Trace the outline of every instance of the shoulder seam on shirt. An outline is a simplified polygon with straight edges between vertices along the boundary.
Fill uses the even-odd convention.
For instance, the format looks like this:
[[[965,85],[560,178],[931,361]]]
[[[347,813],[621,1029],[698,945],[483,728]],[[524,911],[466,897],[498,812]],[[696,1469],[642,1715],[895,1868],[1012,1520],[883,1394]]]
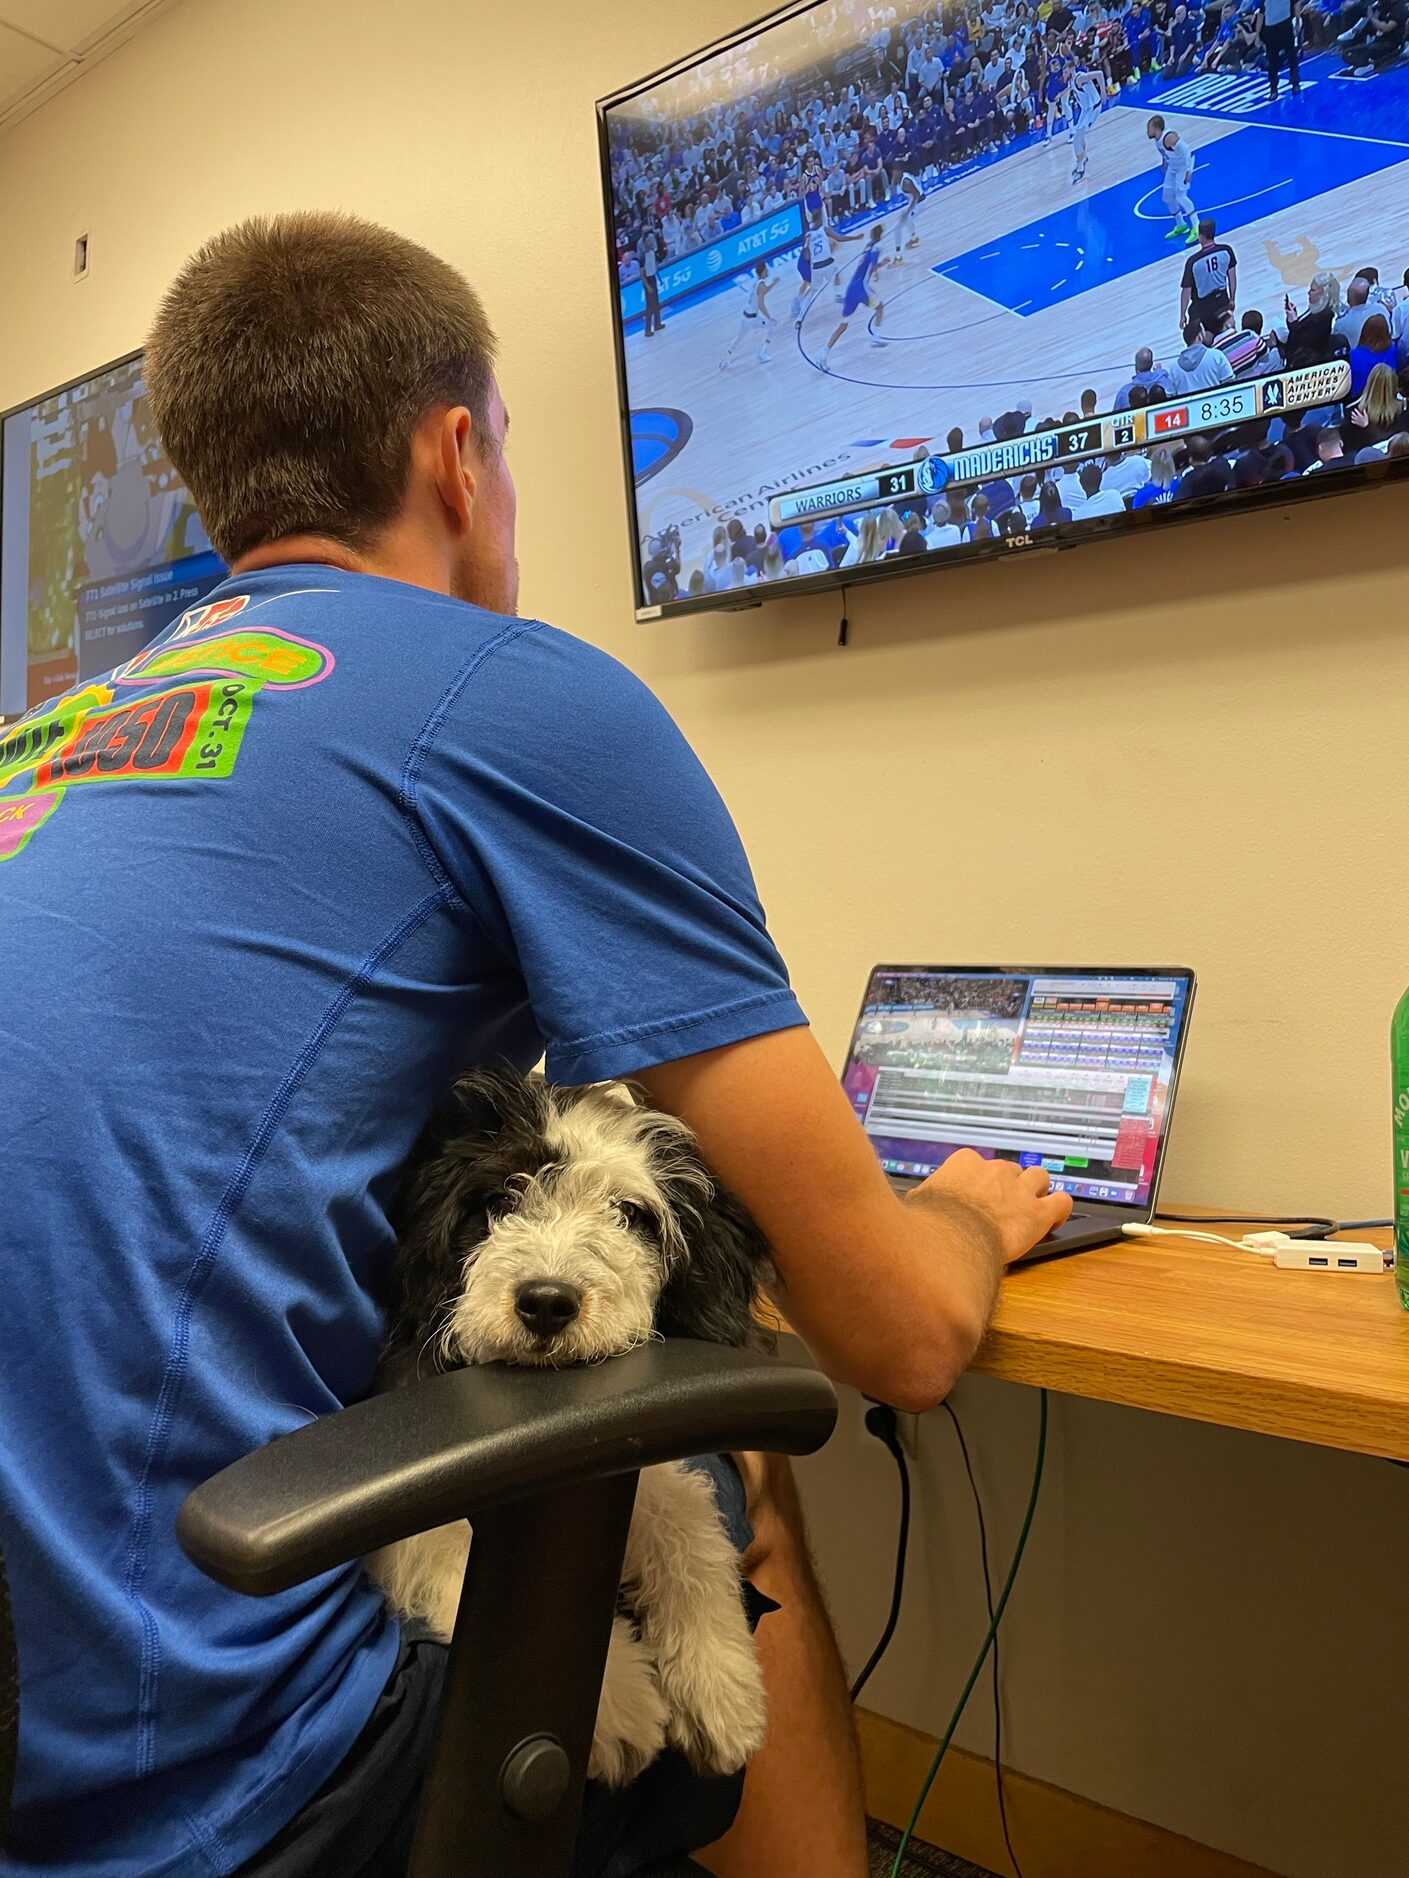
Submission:
[[[403,765],[398,804],[414,843],[430,875],[440,889],[452,896],[457,906],[471,915],[497,952],[500,947],[487,930],[477,909],[466,899],[446,869],[434,847],[420,813],[418,795],[421,766],[426,755],[439,734],[448,712],[479,669],[496,653],[523,636],[543,630],[542,621],[515,621],[478,647],[446,687],[414,739]]]
[[[161,1652],[155,1621],[141,1591],[149,1559],[153,1511],[152,1477],[160,1464],[187,1369],[191,1321],[198,1296],[214,1269],[224,1239],[258,1166],[305,1077],[355,997],[370,982],[384,963],[450,897],[446,888],[428,895],[405,916],[344,982],[301,1047],[263,1113],[253,1137],[217,1203],[177,1300],[169,1345],[146,1442],[142,1471],[137,1482],[123,1577],[123,1594],[136,1613],[141,1632],[135,1773],[140,1779],[154,1768]]]

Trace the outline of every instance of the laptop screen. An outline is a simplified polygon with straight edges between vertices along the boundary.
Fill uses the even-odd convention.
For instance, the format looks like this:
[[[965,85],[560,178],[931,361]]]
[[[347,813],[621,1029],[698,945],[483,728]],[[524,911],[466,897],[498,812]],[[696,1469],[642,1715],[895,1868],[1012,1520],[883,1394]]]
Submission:
[[[871,977],[844,1073],[843,1086],[886,1172],[925,1177],[959,1147],[1048,1169],[1053,1188],[1090,1200],[1144,1207],[1150,1201],[1192,987],[1189,972],[1028,968],[878,967]]]

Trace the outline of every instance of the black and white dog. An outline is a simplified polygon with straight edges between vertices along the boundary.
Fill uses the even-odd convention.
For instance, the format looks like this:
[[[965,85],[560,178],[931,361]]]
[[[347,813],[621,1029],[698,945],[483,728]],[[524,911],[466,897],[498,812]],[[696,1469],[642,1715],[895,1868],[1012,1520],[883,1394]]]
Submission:
[[[397,1205],[397,1288],[383,1373],[385,1383],[472,1363],[567,1365],[607,1358],[658,1336],[685,1336],[739,1346],[767,1343],[752,1314],[757,1287],[768,1274],[767,1242],[741,1202],[712,1183],[682,1122],[641,1106],[620,1083],[569,1089],[495,1067],[462,1077],[421,1141]],[[736,1771],[762,1743],[766,1720],[761,1676],[742,1602],[737,1554],[721,1523],[707,1476],[674,1463],[642,1472],[628,1545],[620,1613],[614,1622],[589,1772],[609,1785],[629,1782],[669,1743],[709,1773]],[[471,1535],[461,1522],[384,1549],[367,1562],[394,1607],[448,1637],[452,1632]]]

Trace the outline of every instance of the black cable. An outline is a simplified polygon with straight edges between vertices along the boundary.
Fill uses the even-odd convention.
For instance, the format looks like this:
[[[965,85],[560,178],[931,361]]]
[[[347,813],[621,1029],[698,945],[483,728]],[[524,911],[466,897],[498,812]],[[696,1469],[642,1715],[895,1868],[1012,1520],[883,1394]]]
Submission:
[[[1050,1414],[1049,1391],[1044,1387],[1039,1389],[1039,1431],[1032,1485],[1026,1510],[1011,1564],[978,1655],[970,1671],[945,1731],[939,1743],[915,1802],[896,1851],[889,1878],[902,1878],[907,1851],[931,1790],[940,1770],[1002,1622],[1022,1564],[1038,1505],[1044,1473]]]
[[[846,589],[844,586],[841,591],[842,615],[840,623],[837,643],[838,647],[846,647],[849,642],[849,622],[847,614]]]
[[[899,1476],[901,1500],[896,1555],[891,1602],[885,1627],[869,1658],[851,1686],[850,1699],[855,1702],[884,1655],[894,1635],[902,1606],[911,1512],[911,1487],[908,1465],[899,1438],[896,1412],[887,1405],[875,1404],[868,1409],[865,1418],[866,1429],[888,1449],[896,1463]]]
[[[1277,1226],[1298,1226],[1304,1228],[1304,1232],[1289,1234],[1293,1238],[1318,1236],[1322,1233],[1341,1229],[1339,1223],[1332,1219],[1301,1214],[1292,1216],[1276,1216],[1268,1214],[1198,1214],[1160,1209],[1156,1218],[1200,1225],[1206,1228],[1219,1224],[1261,1224]]]
[[[994,1716],[994,1759],[998,1808],[1003,1840],[1015,1878],[1024,1878],[1012,1841],[1007,1813],[1003,1757],[1003,1730],[999,1635],[995,1628],[991,1659],[991,1675]],[[994,1602],[984,1510],[963,1428],[951,1403],[946,1400],[941,1405],[950,1418],[957,1438],[973,1500],[978,1526],[986,1611],[990,1626],[994,1625]]]

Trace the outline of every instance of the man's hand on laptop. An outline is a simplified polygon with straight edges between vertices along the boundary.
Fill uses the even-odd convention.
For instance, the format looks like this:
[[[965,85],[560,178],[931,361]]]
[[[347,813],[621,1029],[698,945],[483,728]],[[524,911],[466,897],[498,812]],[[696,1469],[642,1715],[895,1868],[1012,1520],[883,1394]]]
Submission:
[[[889,1184],[845,1093],[810,1031],[794,1027],[641,1071],[638,1079],[654,1103],[688,1122],[712,1171],[748,1204],[772,1243],[778,1278],[776,1304],[828,1374],[906,1412],[922,1412],[943,1398],[970,1360],[988,1322],[1005,1265],[1029,1250],[1070,1212],[1069,1196],[1049,1194],[1046,1173],[960,1151],[903,1203]]]
[[[1051,1232],[1070,1216],[1073,1204],[1071,1194],[1050,1192],[1050,1174],[1040,1166],[1021,1168],[1012,1161],[985,1158],[967,1147],[952,1152],[938,1170],[907,1195],[907,1205],[937,1208],[963,1207],[980,1218],[998,1243],[1005,1266],[1014,1263],[1036,1247]]]

